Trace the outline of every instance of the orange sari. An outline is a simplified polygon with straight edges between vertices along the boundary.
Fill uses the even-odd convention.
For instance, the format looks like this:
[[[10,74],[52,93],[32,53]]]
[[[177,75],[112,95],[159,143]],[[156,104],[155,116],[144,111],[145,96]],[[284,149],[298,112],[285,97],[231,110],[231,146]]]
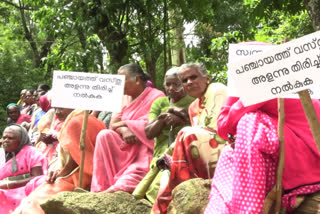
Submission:
[[[79,186],[79,167],[77,167],[67,176],[58,178],[53,184],[46,183],[46,182],[41,185],[25,199],[21,203],[14,213],[26,213],[35,214],[40,213],[44,214],[44,211],[40,208],[40,203],[58,193],[64,191],[72,191]],[[80,165],[81,159],[81,151],[79,146],[81,130],[83,121],[83,116],[82,111],[74,111],[67,118],[61,130],[59,140],[61,146],[59,156],[61,163],[61,167],[65,164],[68,157],[69,154],[77,164]],[[89,114],[85,143],[86,143],[85,156],[83,179],[83,187],[89,186],[91,183],[92,174],[93,156],[94,148],[97,135],[101,130],[106,128],[104,123],[93,116]]]

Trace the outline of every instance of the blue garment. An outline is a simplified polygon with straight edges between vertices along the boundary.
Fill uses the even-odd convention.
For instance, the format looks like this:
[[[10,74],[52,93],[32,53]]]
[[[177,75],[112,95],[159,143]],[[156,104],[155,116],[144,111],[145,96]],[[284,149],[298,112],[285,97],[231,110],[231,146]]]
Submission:
[[[37,112],[35,116],[35,120],[34,127],[36,127],[38,122],[39,122],[42,117],[46,112],[42,110],[38,112]]]

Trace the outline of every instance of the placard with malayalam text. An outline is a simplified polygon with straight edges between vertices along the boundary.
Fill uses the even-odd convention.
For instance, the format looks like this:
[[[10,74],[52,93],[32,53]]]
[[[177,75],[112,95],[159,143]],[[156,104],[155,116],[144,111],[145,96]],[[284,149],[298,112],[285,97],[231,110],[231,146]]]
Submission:
[[[72,109],[92,110],[103,111],[120,112],[121,110],[125,76],[123,75],[100,74],[94,73],[75,72],[59,71],[54,71],[52,87],[52,99],[51,104],[53,107],[74,108]]]

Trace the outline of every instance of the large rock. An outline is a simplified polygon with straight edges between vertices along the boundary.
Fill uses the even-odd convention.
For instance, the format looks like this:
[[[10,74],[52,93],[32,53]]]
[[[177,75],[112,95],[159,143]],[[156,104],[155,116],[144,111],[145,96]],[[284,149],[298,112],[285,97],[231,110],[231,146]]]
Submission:
[[[168,214],[198,214],[203,213],[209,201],[209,195],[211,184],[211,180],[206,180],[199,178],[195,178],[197,179],[192,179],[184,182],[180,184],[173,190],[172,194],[173,198],[168,208]]]
[[[129,214],[148,214],[151,212],[152,204],[146,200],[137,200],[130,194],[125,192],[107,193],[91,193],[67,192],[63,192],[54,196],[41,205],[46,214]]]
[[[295,210],[294,214],[320,214],[320,192],[318,192],[307,196],[306,198],[299,207]]]

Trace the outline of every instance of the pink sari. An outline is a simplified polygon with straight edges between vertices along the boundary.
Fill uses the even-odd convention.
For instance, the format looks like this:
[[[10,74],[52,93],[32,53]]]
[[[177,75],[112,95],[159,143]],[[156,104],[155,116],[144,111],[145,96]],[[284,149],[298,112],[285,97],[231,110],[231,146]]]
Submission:
[[[19,117],[15,123],[17,124],[21,124],[22,122],[26,122],[30,123],[31,121],[31,116],[27,115],[28,114],[23,114],[21,113]]]
[[[125,106],[121,113],[121,120],[126,122],[128,127],[138,138],[141,143],[130,144],[126,144],[118,133],[112,130],[103,130],[98,134],[94,155],[93,174],[91,187],[91,191],[96,192],[108,190],[132,192],[136,186],[143,178],[149,169],[149,164],[153,156],[153,140],[149,140],[145,135],[145,126],[148,120],[148,116],[151,105],[156,98],[166,96],[160,91],[153,88],[147,87],[142,94],[127,106]]]
[[[6,162],[6,163],[0,170],[1,171],[0,176],[0,180],[10,177],[30,173],[33,167],[42,166],[43,172],[45,175],[47,171],[47,162],[45,157],[33,147],[26,145],[19,152],[16,156],[17,163],[18,167],[18,171],[14,173],[11,172],[11,165],[12,159]],[[9,213],[14,211],[14,210],[20,203],[23,198],[30,194],[31,191],[41,184],[40,180],[41,176],[37,176],[31,180],[23,187],[11,189],[0,189],[0,200],[1,204],[0,209],[0,213],[3,214]]]
[[[263,207],[264,199],[267,194],[275,184],[278,159],[277,108],[277,101],[273,100],[247,107],[243,107],[242,103],[236,98],[229,97],[226,104],[223,107],[218,120],[218,134],[222,137],[226,139],[228,134],[237,134],[235,147],[227,146],[223,151],[221,155],[215,172],[210,195],[210,200],[205,213],[262,213]],[[320,169],[315,167],[320,160],[320,154],[317,148],[302,107],[300,100],[294,99],[286,99],[285,102],[285,153],[285,164],[282,182],[283,188],[287,191],[304,186],[306,191],[297,191],[289,197],[294,198],[298,194],[309,193],[317,191],[313,186],[320,181]],[[312,100],[319,118],[320,112],[320,103],[316,100]]]

